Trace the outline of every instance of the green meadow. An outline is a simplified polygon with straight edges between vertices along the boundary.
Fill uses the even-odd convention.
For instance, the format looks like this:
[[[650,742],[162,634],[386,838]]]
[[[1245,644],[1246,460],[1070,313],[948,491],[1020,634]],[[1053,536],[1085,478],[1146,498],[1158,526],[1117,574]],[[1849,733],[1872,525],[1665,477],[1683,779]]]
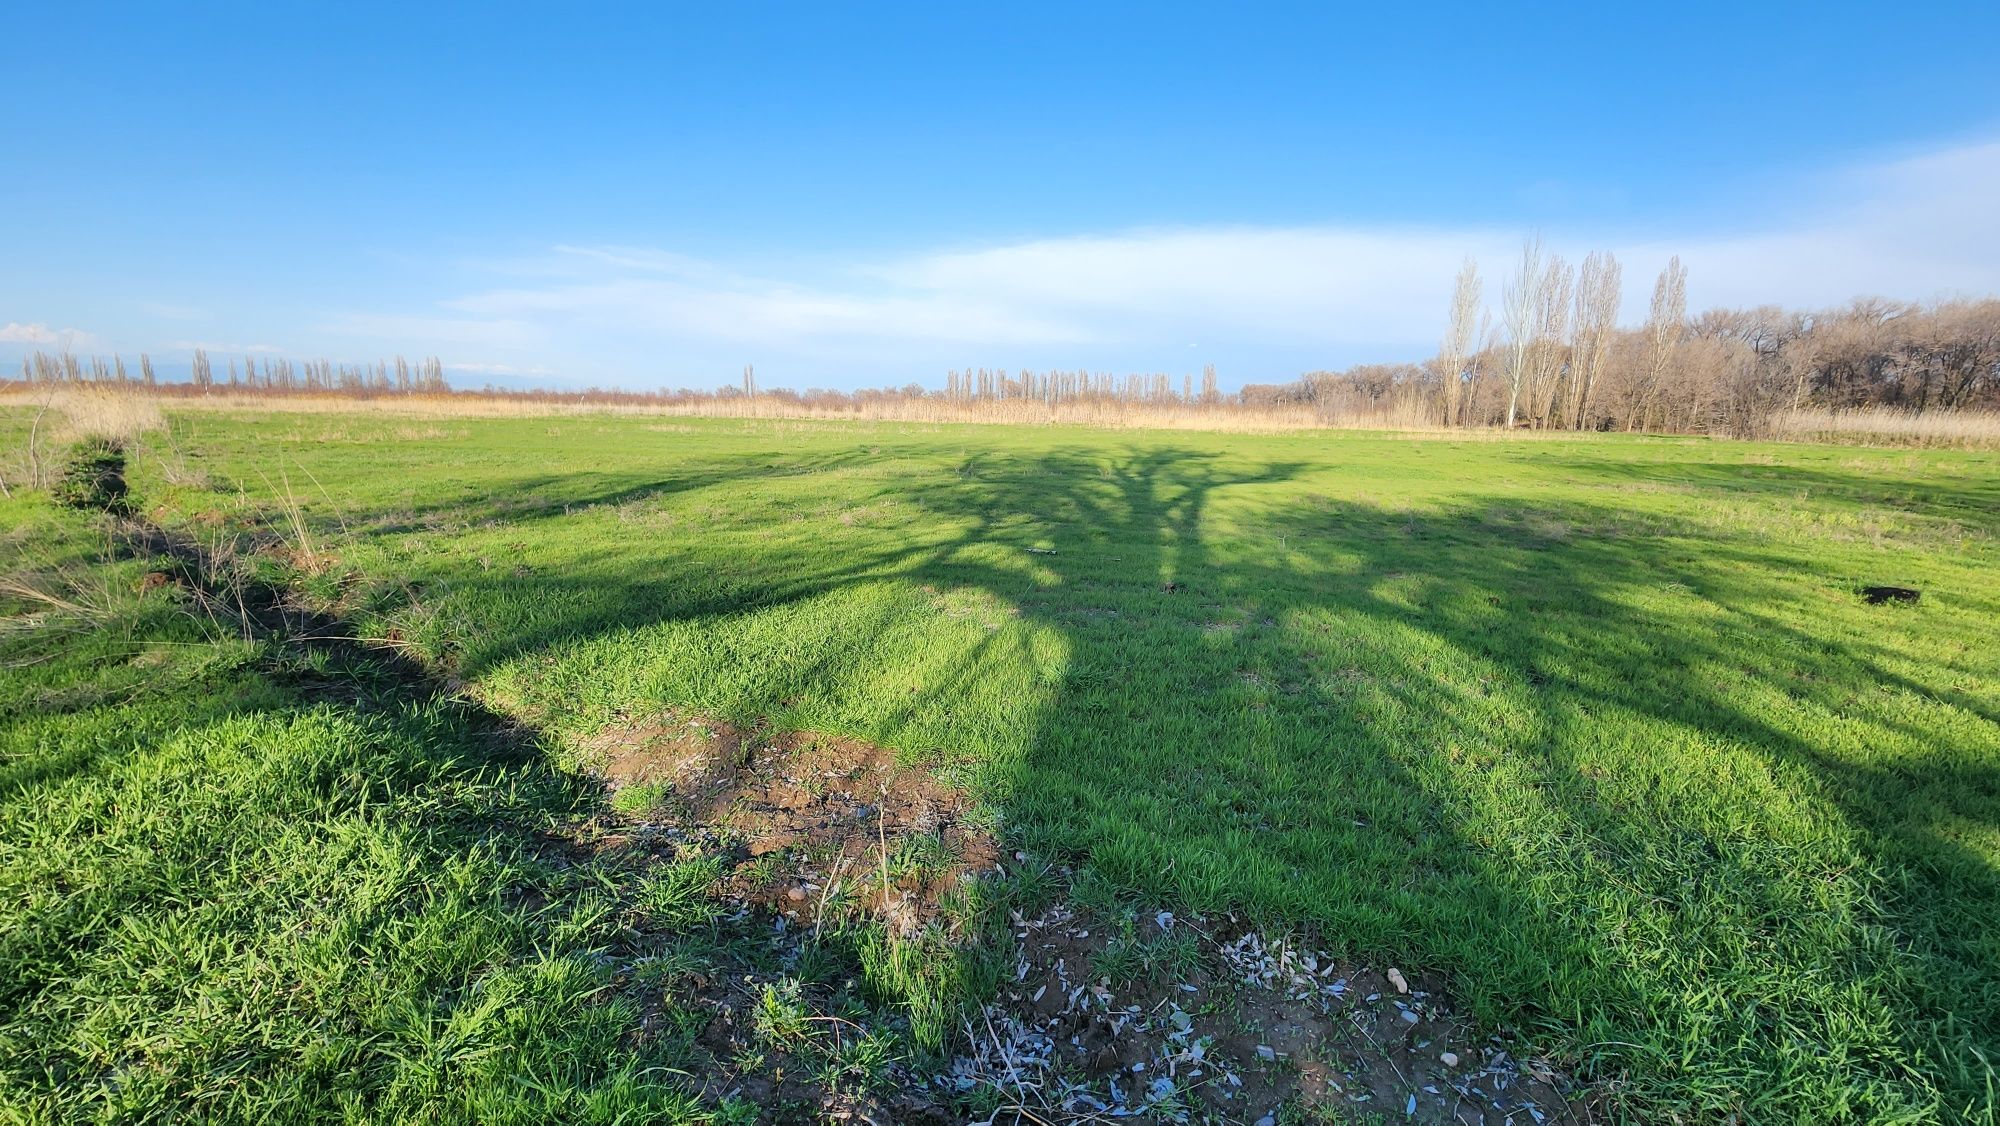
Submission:
[[[1251,434],[566,416],[484,419],[194,411],[142,439],[129,470],[135,511],[196,543],[261,533],[265,577],[452,689],[414,698],[372,664],[298,660],[190,610],[95,518],[23,493],[0,505],[0,565],[51,598],[0,594],[0,1119],[684,1119],[722,1113],[664,1044],[633,1047],[639,1007],[609,987],[601,957],[630,889],[538,854],[535,839],[600,801],[569,764],[602,731],[669,711],[868,740],[971,790],[1006,841],[1132,903],[1237,914],[1357,961],[1431,974],[1479,1024],[1559,1061],[1634,1120],[1990,1121],[2000,1098],[2000,455],[1608,435],[1518,439],[1352,433]],[[1866,604],[1861,585],[1918,587],[1917,604]],[[0,440],[20,441],[27,415],[0,417]]]

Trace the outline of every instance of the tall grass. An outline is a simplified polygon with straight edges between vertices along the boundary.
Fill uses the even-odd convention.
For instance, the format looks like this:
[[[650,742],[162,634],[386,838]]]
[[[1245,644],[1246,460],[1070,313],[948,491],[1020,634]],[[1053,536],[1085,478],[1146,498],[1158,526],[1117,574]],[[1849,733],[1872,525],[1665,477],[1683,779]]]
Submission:
[[[45,402],[60,421],[51,437],[56,442],[71,442],[89,438],[103,438],[125,443],[133,442],[146,432],[164,429],[166,422],[158,401],[152,397],[125,393],[109,387],[71,386],[57,388],[45,395]]]
[[[1814,408],[1785,411],[1773,417],[1771,424],[1773,436],[1789,440],[1923,447],[1978,448],[2000,447],[2000,413],[1971,411],[1918,413],[1887,407],[1871,407],[1846,410]]]
[[[493,418],[567,416],[617,416],[1026,425],[1069,425],[1115,430],[1162,430],[1267,433],[1316,430],[1371,430],[1448,435],[1456,440],[1527,434],[1497,426],[1444,427],[1421,398],[1390,398],[1374,403],[1166,399],[1150,400],[1089,396],[1053,402],[1022,398],[954,398],[947,395],[863,392],[850,395],[636,393],[596,390],[574,391],[429,390],[381,394],[333,389],[209,388],[196,393],[183,384],[37,384],[0,384],[0,407],[26,407],[50,418],[39,436],[44,447],[96,436],[126,441],[166,425],[162,409],[224,413],[341,414],[428,418]],[[1973,411],[1916,413],[1888,407],[1846,409],[1812,408],[1784,410],[1768,418],[1760,436],[1790,441],[1942,448],[2000,447],[2000,413]],[[0,466],[0,480],[22,481],[24,473]]]
[[[24,406],[30,413],[20,445],[0,456],[0,495],[10,495],[13,486],[46,487],[59,468],[63,448],[88,439],[101,439],[123,446],[131,445],[143,434],[164,429],[167,424],[158,400],[113,387],[83,384],[33,387],[0,396],[0,406]]]
[[[135,385],[49,389],[19,384],[0,389],[0,407],[38,408],[52,397],[78,406],[85,423],[79,433],[107,433],[123,428],[136,432],[161,426],[161,407],[177,411],[374,415],[427,418],[490,418],[592,415],[1018,425],[1070,425],[1109,429],[1212,431],[1249,433],[1336,429],[1444,432],[1421,403],[1395,402],[1372,409],[1333,410],[1307,403],[1261,403],[1137,402],[1106,398],[1083,398],[1056,403],[1019,399],[954,400],[945,397],[896,395],[810,398],[771,394],[754,396],[656,396],[639,394],[475,391],[365,395],[328,392],[212,389],[201,395]],[[117,404],[130,404],[121,417]]]

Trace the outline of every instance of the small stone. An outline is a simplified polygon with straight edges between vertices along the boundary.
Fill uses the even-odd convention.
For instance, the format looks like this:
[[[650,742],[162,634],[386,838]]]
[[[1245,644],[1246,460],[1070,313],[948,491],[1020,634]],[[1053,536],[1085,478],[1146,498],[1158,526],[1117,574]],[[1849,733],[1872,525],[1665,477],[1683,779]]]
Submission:
[[[1276,1057],[1275,1049],[1268,1045],[1261,1044],[1256,1046],[1256,1052],[1260,1059],[1267,1061],[1274,1061]]]
[[[1439,1059],[1442,1064],[1449,1068],[1456,1068],[1459,1062],[1459,1058],[1456,1053],[1447,1051],[1440,1054]]]
[[[1392,967],[1387,970],[1386,976],[1399,993],[1409,993],[1409,987],[1406,979],[1400,970]]]
[[[1404,1009],[1399,1014],[1402,1019],[1406,1022],[1412,1024],[1418,1023],[1420,1019],[1419,1015],[1412,1010]]]
[[[800,887],[793,887],[786,893],[788,899],[794,902],[802,902],[807,898],[805,890]]]
[[[1267,1114],[1256,1120],[1254,1126],[1276,1126],[1276,1118],[1271,1115]]]

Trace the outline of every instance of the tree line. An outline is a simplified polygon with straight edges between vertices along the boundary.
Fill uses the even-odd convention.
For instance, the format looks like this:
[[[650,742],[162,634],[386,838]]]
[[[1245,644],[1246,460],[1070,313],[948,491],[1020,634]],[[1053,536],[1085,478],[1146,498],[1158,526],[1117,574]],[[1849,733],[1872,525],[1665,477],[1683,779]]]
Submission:
[[[1760,435],[1785,411],[1885,409],[1913,414],[2000,409],[2000,299],[1959,299],[1925,304],[1866,298],[1829,310],[1795,311],[1771,305],[1687,314],[1687,272],[1677,256],[1670,260],[1654,282],[1646,320],[1635,329],[1618,326],[1623,268],[1611,253],[1592,253],[1574,267],[1531,238],[1502,281],[1497,320],[1485,303],[1478,263],[1468,260],[1457,275],[1438,354],[1422,363],[1369,364],[1308,374],[1295,383],[1246,387],[1245,402],[1307,402],[1328,417],[1382,412],[1391,407],[1420,412],[1434,425]]]
[[[1614,255],[1599,251],[1572,265],[1531,238],[1505,273],[1493,308],[1477,262],[1466,260],[1455,280],[1437,355],[1421,362],[1366,364],[1223,393],[1213,364],[1197,376],[971,368],[950,371],[941,390],[918,385],[855,390],[761,388],[749,366],[738,384],[712,389],[455,390],[437,357],[355,364],[249,356],[218,361],[196,348],[185,381],[160,380],[145,353],[131,369],[123,359],[33,352],[22,360],[20,379],[27,384],[93,384],[150,389],[161,394],[480,396],[529,403],[605,404],[720,413],[871,412],[992,420],[1253,415],[1274,423],[1652,431],[1763,436],[1808,412],[1886,411],[1916,416],[2000,410],[2000,299],[1952,300],[1923,304],[1866,298],[1829,310],[1795,311],[1772,306],[1687,313],[1687,270],[1672,258],[1654,281],[1645,321],[1636,327],[1620,326],[1624,270]]]
[[[193,349],[187,383],[161,382],[147,353],[139,354],[136,372],[128,368],[122,356],[80,358],[69,352],[54,354],[37,351],[23,356],[19,380],[29,384],[87,384],[140,386],[157,390],[177,387],[200,393],[212,390],[360,394],[442,394],[450,391],[441,359],[432,356],[413,364],[403,357],[363,364],[334,363],[326,360],[293,361],[282,358],[227,358],[221,371],[204,349]]]

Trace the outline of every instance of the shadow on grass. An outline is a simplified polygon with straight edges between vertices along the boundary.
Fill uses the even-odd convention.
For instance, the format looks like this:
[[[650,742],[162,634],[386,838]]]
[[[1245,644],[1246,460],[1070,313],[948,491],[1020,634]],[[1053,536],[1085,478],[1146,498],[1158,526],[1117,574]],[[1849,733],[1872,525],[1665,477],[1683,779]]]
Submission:
[[[1152,439],[1126,456],[1082,447],[966,458],[953,474],[880,482],[873,496],[920,505],[926,520],[907,532],[781,540],[738,536],[736,558],[704,551],[701,528],[649,524],[649,501],[715,492],[717,503],[781,503],[762,463],[590,487],[550,474],[483,501],[531,539],[591,506],[635,512],[631,547],[609,541],[521,574],[499,568],[455,578],[453,598],[482,612],[454,654],[465,676],[513,678],[561,707],[610,682],[606,697],[831,723],[915,754],[958,763],[971,743],[994,749],[977,776],[1023,844],[1084,864],[1132,893],[1307,929],[1349,955],[1441,969],[1483,1019],[1521,1028],[1594,1074],[1629,1076],[1647,1107],[1757,1117],[1957,1115],[1989,1110],[2000,1003],[2000,878],[1987,845],[2000,825],[2000,738],[1983,694],[1924,677],[1912,665],[1952,654],[1912,639],[1927,629],[1978,642],[1958,617],[1855,609],[1847,589],[1806,555],[1745,532],[1610,505],[1481,495],[1404,508],[1300,495],[1305,468]],[[1828,468],[1679,466],[1661,472],[1703,490],[1830,491],[1857,505],[1883,503],[1883,484]],[[925,649],[923,622],[995,608],[997,620]],[[1598,484],[1650,480],[1654,470],[1573,457],[1565,468]],[[1916,508],[1968,518],[1959,490],[1897,493]],[[387,515],[363,528],[436,527]]]
[[[630,1050],[628,1008],[604,1003],[595,954],[615,936],[616,922],[545,835],[591,805],[595,794],[558,770],[511,721],[446,695],[380,656],[324,637],[305,643],[217,641],[214,630],[165,594],[149,594],[85,629],[0,636],[0,652],[22,678],[0,711],[0,840],[0,1085],[8,1111],[29,1122],[181,1115],[213,1122],[344,1116],[534,1121],[687,1115],[692,1100],[657,1078],[668,1059]]]

